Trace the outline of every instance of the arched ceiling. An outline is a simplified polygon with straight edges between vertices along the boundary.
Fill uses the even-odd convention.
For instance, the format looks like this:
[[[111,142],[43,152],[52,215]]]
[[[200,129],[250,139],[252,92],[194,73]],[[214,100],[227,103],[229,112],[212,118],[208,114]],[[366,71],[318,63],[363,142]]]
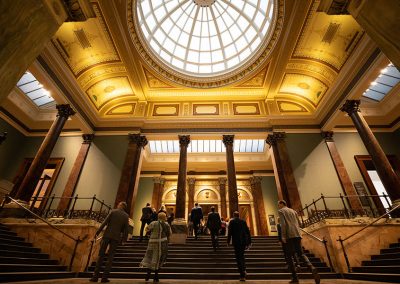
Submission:
[[[281,127],[291,125],[309,125],[320,126],[325,123],[353,78],[364,68],[364,73],[373,63],[380,66],[387,59],[382,59],[374,44],[350,15],[329,15],[319,10],[320,0],[275,0],[276,10],[274,29],[269,40],[257,54],[255,58],[245,64],[239,73],[230,72],[221,76],[202,78],[186,77],[158,63],[140,42],[135,32],[135,21],[132,14],[132,6],[137,2],[133,0],[110,1],[106,0],[91,0],[95,17],[83,22],[69,22],[62,25],[41,55],[32,71],[44,80],[43,84],[49,87],[57,101],[71,102],[81,115],[83,120],[93,131],[133,129],[165,129],[258,128]],[[18,107],[18,96],[14,94],[14,98],[4,103]],[[31,121],[28,128],[35,128],[35,123]]]

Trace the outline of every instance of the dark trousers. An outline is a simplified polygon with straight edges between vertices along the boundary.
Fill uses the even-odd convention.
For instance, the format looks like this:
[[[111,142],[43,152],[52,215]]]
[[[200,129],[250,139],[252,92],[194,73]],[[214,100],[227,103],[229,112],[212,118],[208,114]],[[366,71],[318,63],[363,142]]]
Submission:
[[[119,241],[110,239],[108,238],[103,238],[101,244],[97,261],[96,266],[93,277],[98,279],[99,275],[100,269],[103,263],[107,247],[109,247],[108,254],[108,258],[102,278],[107,279],[109,275],[112,265],[115,252],[117,247],[119,243]]]
[[[296,254],[299,259],[306,263],[310,270],[312,270],[313,266],[306,255],[304,253],[301,244],[301,238],[300,237],[296,238],[293,238],[287,239],[287,244],[286,242],[285,246],[288,252],[289,253],[285,253],[285,255],[286,261],[289,267],[290,272],[292,273],[292,277],[297,280],[297,274],[295,270],[295,268],[294,259],[296,258]]]
[[[245,247],[241,246],[234,246],[235,256],[237,262],[238,268],[240,275],[241,278],[246,276],[246,270],[244,253],[245,251]]]
[[[219,248],[218,239],[218,234],[219,230],[214,229],[210,229],[210,232],[212,243],[213,248],[216,249],[218,246]]]
[[[193,226],[195,238],[197,238],[200,225],[200,220],[193,220]]]
[[[150,224],[151,220],[143,220],[141,221],[140,236],[140,240],[142,240],[143,236],[143,232],[146,225],[147,223],[147,225]]]

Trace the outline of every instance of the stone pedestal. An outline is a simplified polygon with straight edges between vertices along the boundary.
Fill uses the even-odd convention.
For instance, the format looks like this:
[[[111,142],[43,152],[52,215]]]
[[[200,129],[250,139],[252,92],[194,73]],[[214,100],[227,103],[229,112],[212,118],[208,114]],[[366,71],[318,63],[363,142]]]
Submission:
[[[188,228],[186,220],[182,218],[178,218],[173,221],[171,225],[172,235],[171,235],[169,243],[172,244],[185,244],[187,236]]]

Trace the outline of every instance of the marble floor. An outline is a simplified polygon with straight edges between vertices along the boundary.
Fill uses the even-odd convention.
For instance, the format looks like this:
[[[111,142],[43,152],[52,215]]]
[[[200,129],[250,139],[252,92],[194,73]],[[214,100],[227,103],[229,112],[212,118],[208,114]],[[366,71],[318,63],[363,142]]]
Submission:
[[[193,282],[201,284],[240,284],[244,282],[228,280],[165,280],[161,279],[159,283],[166,284],[185,284],[183,283]],[[89,279],[75,278],[73,279],[56,279],[58,280],[36,281],[14,282],[12,284],[37,284],[41,283],[46,284],[74,284],[93,283],[87,280]],[[376,282],[355,280],[333,279],[322,279],[320,284],[377,284],[379,283],[383,284],[385,282]],[[146,284],[152,283],[152,281],[146,282],[143,280],[119,279],[109,279],[111,280],[110,284]],[[289,282],[286,280],[248,280],[244,283],[257,284],[282,284]],[[300,280],[300,284],[313,284],[316,283],[312,280]]]

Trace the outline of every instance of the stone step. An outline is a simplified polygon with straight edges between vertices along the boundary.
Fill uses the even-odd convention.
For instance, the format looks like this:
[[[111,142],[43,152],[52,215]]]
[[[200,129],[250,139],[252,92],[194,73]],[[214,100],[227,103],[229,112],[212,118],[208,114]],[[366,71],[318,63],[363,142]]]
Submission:
[[[0,271],[13,272],[32,272],[36,271],[36,272],[40,271],[44,273],[50,271],[61,271],[66,270],[66,266],[54,265],[48,265],[28,264],[21,264],[17,265],[13,264],[0,264]]]
[[[6,239],[0,238],[0,244],[7,244],[19,246],[26,247],[31,247],[33,246],[32,243],[27,242],[19,240],[10,239]]]
[[[372,255],[371,258],[371,260],[386,259],[395,259],[399,258],[399,253],[386,253],[384,254],[376,255]]]
[[[31,264],[50,265],[57,265],[59,261],[55,260],[42,258],[34,258],[20,257],[0,256],[0,263],[3,264]]]
[[[400,248],[400,243],[393,243],[389,245],[389,248]]]
[[[38,248],[28,246],[24,246],[14,245],[10,244],[0,243],[0,250],[10,250],[14,251],[31,252],[40,252],[40,249]]]
[[[347,279],[358,280],[363,280],[370,281],[383,282],[396,283],[400,283],[400,278],[398,274],[382,273],[346,273],[342,275]]]
[[[399,253],[400,256],[400,247],[395,247],[397,248],[389,248],[381,249],[380,253],[382,254],[389,253]]]
[[[21,241],[25,241],[25,239],[21,237],[19,237],[15,235],[5,234],[1,234],[0,232],[0,238],[3,239],[16,240]]]
[[[75,277],[75,273],[71,272],[52,271],[48,271],[44,273],[42,272],[17,272],[19,273],[11,272],[0,272],[0,282],[7,282],[28,281],[42,280],[57,279],[66,279]]]
[[[36,252],[27,252],[21,251],[5,250],[1,250],[0,248],[0,256],[7,257],[18,257],[33,258],[48,259],[49,257],[49,255],[44,253]],[[39,250],[40,252],[40,249]]]
[[[399,265],[391,265],[389,266],[368,266],[354,267],[352,268],[353,272],[360,273],[383,273],[396,274],[400,274],[400,267]],[[400,279],[400,275],[398,276]]]
[[[8,229],[0,229],[0,234],[12,235],[17,236],[17,235],[16,233],[11,231],[11,230],[7,228]]]
[[[366,261],[362,261],[362,266],[378,266],[395,265],[400,265],[400,258],[395,258],[391,259],[384,259],[374,260]]]

